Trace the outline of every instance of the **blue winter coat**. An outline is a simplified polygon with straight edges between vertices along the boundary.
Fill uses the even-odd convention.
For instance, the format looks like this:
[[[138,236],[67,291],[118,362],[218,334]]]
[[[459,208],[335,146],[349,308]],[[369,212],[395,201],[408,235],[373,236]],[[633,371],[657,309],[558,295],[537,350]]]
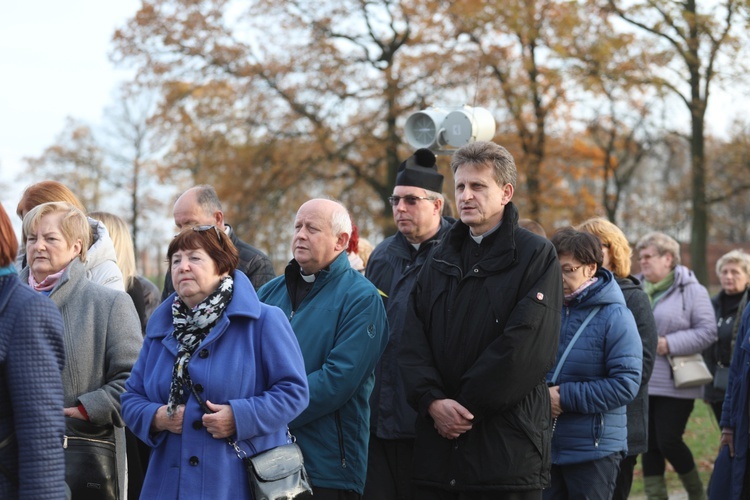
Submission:
[[[213,403],[231,405],[236,425],[236,438],[243,449],[250,455],[287,443],[287,424],[305,408],[308,402],[308,392],[302,356],[288,322],[280,310],[260,303],[250,281],[242,272],[234,271],[234,295],[225,312],[190,359],[189,370],[193,383],[202,388],[202,396]],[[150,431],[150,425],[159,407],[167,403],[173,367],[178,345],[173,335],[171,307],[174,293],[157,308],[148,323],[143,349],[126,385],[126,392],[121,396],[124,419],[135,435],[153,448],[142,492],[142,498],[177,499],[224,499],[251,498],[245,467],[225,439],[214,439],[201,424],[203,412],[192,394],[186,401],[182,435],[163,431],[155,434]]]
[[[717,460],[710,487],[711,499],[736,500],[747,498],[749,492],[742,492],[750,444],[750,418],[748,410],[750,401],[750,305],[744,309],[738,333],[735,350],[730,367],[729,379],[722,410],[721,428],[729,428],[734,429],[734,458],[728,458],[726,446],[720,451],[725,455],[722,460]],[[723,482],[721,478],[729,479]]]
[[[300,271],[299,265],[292,259],[283,276],[277,277],[258,290],[261,301],[280,307],[289,317],[303,354],[310,392],[310,405],[290,426],[304,454],[306,468],[314,486],[363,492],[366,475],[369,437],[369,399],[374,383],[374,368],[388,341],[388,325],[382,300],[375,286],[350,266],[346,253],[342,252],[329,267],[318,274],[312,289],[294,312],[286,283],[296,278]]]
[[[65,465],[62,443],[65,426],[63,412],[64,397],[61,372],[65,361],[63,342],[64,327],[60,312],[52,301],[21,282],[15,274],[4,276],[0,275],[0,442],[15,433],[15,441],[0,450],[0,465],[20,481],[16,487],[0,471],[0,499],[58,500],[65,497]]]
[[[560,342],[555,367],[546,375],[549,383],[561,356],[584,320],[595,306],[602,306],[581,334],[564,363],[556,383],[559,387],[563,413],[558,417],[552,440],[552,462],[558,465],[581,463],[603,458],[614,453],[627,451],[627,429],[626,406],[637,394],[641,379],[643,348],[634,318],[627,307],[622,293],[612,274],[606,268],[596,272],[598,280],[562,309]]]

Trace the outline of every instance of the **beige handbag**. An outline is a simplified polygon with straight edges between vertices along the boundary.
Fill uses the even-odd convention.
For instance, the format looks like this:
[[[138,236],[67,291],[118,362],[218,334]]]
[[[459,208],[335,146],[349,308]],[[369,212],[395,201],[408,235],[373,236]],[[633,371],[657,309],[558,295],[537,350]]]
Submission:
[[[710,383],[713,378],[700,352],[692,355],[680,356],[666,356],[672,368],[674,383],[676,388],[689,388],[701,386]]]

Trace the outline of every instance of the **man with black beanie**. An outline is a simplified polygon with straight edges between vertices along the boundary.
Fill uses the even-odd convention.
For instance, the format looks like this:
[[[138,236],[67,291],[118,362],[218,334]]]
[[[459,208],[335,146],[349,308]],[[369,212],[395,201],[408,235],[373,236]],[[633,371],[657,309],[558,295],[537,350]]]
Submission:
[[[365,275],[381,292],[387,312],[390,329],[390,337],[387,347],[376,368],[376,384],[370,399],[371,414],[367,480],[363,500],[411,500],[411,477],[416,413],[407,403],[404,385],[399,372],[398,348],[403,334],[408,296],[421,267],[430,251],[455,220],[441,216],[444,202],[442,193],[443,175],[437,171],[435,155],[429,149],[420,149],[400,165],[390,202],[398,231],[378,245],[371,255]]]

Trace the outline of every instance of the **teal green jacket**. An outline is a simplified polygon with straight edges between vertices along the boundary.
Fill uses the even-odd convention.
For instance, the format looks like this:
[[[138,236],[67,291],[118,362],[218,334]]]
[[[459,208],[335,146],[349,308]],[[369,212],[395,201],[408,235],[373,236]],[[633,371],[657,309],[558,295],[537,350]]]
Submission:
[[[262,302],[282,308],[289,319],[302,351],[308,381],[310,401],[308,407],[289,426],[303,452],[306,468],[314,486],[363,492],[367,468],[370,408],[369,399],[374,383],[374,369],[388,341],[389,330],[382,300],[375,286],[350,266],[346,253],[342,252],[329,267],[318,274],[313,288],[293,312],[287,282],[296,278],[301,269],[293,259],[286,268],[284,276],[279,276],[262,287],[257,294]]]

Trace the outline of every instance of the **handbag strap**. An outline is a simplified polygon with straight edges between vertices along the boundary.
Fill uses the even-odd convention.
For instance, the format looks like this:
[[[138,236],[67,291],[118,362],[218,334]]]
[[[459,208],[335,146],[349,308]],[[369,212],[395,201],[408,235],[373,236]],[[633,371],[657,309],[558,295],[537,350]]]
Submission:
[[[189,383],[192,393],[198,402],[202,410],[207,414],[216,413],[210,409],[197,391],[191,379]],[[248,458],[248,454],[244,451],[234,439],[227,437],[226,440],[229,445],[233,448],[238,458],[243,461]],[[291,434],[287,426],[287,436],[290,442],[295,442],[295,438]],[[252,450],[254,455],[257,453],[252,443],[248,443]]]
[[[192,393],[197,400],[202,410],[207,414],[211,414],[215,413],[207,405],[196,389],[194,385],[190,379],[189,385]],[[226,440],[229,446],[233,448],[236,454],[239,459],[244,461],[248,456],[246,452],[241,448],[235,440],[230,437],[227,437]]]
[[[17,487],[19,483],[18,477],[1,464],[0,465],[0,472],[7,477],[7,478],[13,485]],[[14,443],[16,438],[15,432],[12,433],[0,442],[0,450],[4,449]]]
[[[588,324],[603,306],[599,305],[594,307],[577,330],[561,357],[550,381],[552,385],[556,385],[557,380],[561,371],[562,367],[574,345]]]

